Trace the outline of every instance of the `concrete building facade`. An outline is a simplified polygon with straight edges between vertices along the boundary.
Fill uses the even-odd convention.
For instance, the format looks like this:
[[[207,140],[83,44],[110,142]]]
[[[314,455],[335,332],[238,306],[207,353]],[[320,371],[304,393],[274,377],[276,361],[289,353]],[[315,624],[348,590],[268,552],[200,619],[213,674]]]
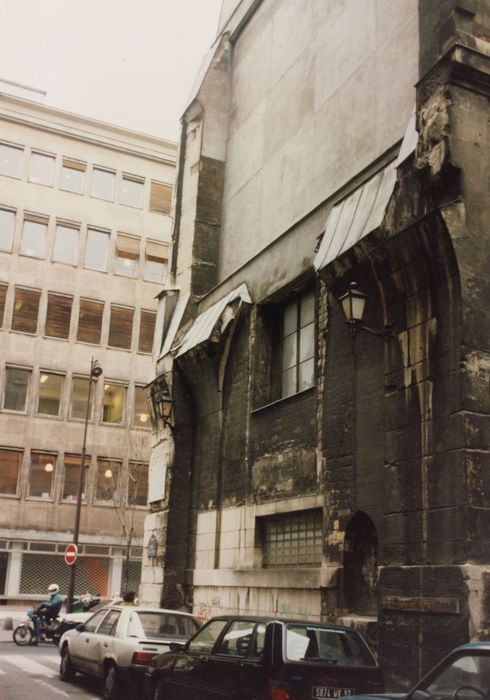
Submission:
[[[404,688],[459,642],[488,636],[487,604],[490,567],[488,483],[489,412],[488,219],[490,211],[489,163],[490,7],[479,0],[378,0],[305,3],[299,0],[226,0],[219,32],[182,121],[170,284],[162,299],[166,318],[153,391],[155,413],[171,397],[173,414],[169,422],[160,421],[154,458],[167,477],[145,529],[159,540],[158,556],[145,567],[149,593],[167,604],[184,604],[203,617],[226,611],[328,619],[361,627],[377,647],[390,688]],[[364,294],[365,318],[347,326],[339,299],[356,288]]]
[[[11,602],[45,595],[47,586],[55,580],[67,594],[69,571],[63,556],[66,545],[72,541],[91,363],[94,357],[104,372],[93,388],[89,415],[86,466],[75,594],[90,591],[105,596],[139,585],[143,537],[143,523],[147,510],[148,468],[151,437],[149,412],[144,387],[152,375],[152,356],[158,294],[166,278],[170,232],[170,209],[177,149],[173,143],[45,106],[37,93],[2,82],[0,96],[0,466],[0,600]]]

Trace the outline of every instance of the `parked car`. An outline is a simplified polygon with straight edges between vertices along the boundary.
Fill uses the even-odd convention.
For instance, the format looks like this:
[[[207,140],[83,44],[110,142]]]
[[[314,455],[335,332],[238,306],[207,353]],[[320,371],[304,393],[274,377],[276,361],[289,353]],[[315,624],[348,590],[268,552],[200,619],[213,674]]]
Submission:
[[[299,700],[315,698],[337,698],[358,693],[382,692],[384,688],[382,673],[370,649],[360,634],[348,628],[313,622],[227,616],[213,618],[185,644],[170,644],[170,652],[158,656],[146,670],[146,694],[155,700],[206,700],[230,698],[234,700]]]
[[[438,664],[407,694],[381,694],[374,696],[384,700],[428,700],[432,698],[439,700],[487,700],[490,696],[490,642],[480,642],[463,645],[455,649]],[[373,694],[367,695],[362,694],[350,700],[373,700]]]
[[[154,656],[169,648],[170,642],[185,642],[199,627],[198,621],[189,614],[170,610],[146,608],[137,606],[111,605],[103,608],[91,616],[89,620],[74,629],[65,632],[60,641],[60,679],[72,683],[77,672],[99,677],[104,681],[104,699],[111,700],[120,697],[120,689],[139,679],[142,683],[146,666]]]

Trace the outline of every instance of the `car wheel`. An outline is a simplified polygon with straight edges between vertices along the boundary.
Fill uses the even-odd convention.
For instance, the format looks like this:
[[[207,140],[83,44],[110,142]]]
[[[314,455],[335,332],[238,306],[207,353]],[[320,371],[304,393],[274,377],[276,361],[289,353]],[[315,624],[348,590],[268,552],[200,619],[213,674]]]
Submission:
[[[75,668],[72,661],[67,647],[64,646],[61,657],[60,666],[60,670],[59,674],[62,681],[67,682],[73,682],[75,678],[76,672]]]
[[[118,700],[120,696],[120,686],[118,673],[115,665],[111,664],[107,669],[105,673],[104,680],[104,685],[103,696],[104,700]]]
[[[156,684],[155,687],[154,691],[153,700],[165,700],[166,695],[164,687],[163,679],[159,679]]]

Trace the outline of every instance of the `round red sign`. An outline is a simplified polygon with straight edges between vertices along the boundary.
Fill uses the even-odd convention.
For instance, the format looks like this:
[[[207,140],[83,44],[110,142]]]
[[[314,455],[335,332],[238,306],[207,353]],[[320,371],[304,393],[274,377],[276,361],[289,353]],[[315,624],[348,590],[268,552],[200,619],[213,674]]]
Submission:
[[[76,562],[78,552],[77,545],[73,544],[69,544],[66,546],[64,558],[67,565],[72,565]]]

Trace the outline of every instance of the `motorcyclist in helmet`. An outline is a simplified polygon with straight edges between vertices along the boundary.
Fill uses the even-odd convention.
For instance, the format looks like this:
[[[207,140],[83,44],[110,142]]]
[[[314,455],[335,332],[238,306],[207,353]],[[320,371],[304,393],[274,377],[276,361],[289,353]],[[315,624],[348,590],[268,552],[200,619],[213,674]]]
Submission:
[[[35,620],[34,639],[33,643],[38,644],[41,634],[41,617],[43,618],[46,624],[49,624],[58,617],[62,604],[62,598],[60,594],[59,584],[49,584],[48,591],[50,598],[38,606],[37,610],[40,614]]]

